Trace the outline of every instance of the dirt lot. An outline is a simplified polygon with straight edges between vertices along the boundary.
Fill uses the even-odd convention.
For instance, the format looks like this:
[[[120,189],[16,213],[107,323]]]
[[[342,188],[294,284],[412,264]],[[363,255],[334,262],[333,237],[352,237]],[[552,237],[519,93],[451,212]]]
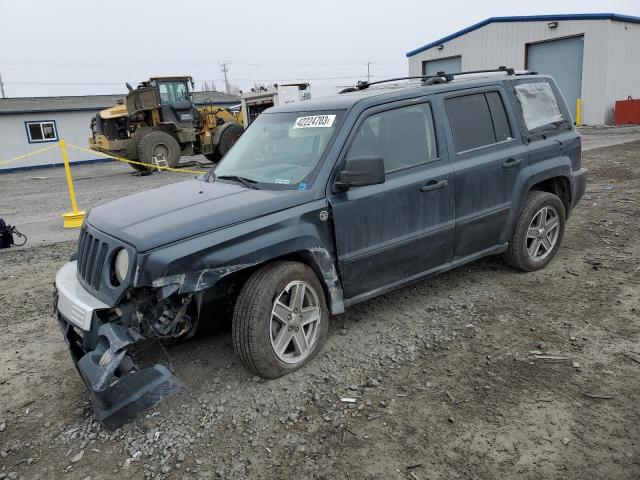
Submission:
[[[212,478],[235,479],[307,478],[330,479],[588,478],[635,479],[640,478],[640,163],[640,142],[588,151],[583,160],[591,174],[587,194],[569,222],[563,246],[555,260],[543,271],[524,275],[507,267],[498,259],[487,259],[365,303],[334,319],[326,348],[310,367],[272,382],[252,377],[235,361],[228,330],[169,349],[167,359],[188,388],[114,433],[92,422],[86,391],[69,358],[52,314],[51,295],[54,273],[74,250],[74,241],[0,252],[0,478]],[[535,359],[536,349],[540,355],[567,359]],[[340,402],[343,397],[356,398],[356,403]]]

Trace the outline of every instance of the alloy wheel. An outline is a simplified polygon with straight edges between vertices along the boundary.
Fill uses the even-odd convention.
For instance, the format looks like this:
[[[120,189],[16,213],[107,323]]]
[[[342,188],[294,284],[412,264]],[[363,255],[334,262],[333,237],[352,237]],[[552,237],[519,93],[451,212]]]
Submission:
[[[535,261],[539,261],[544,259],[553,251],[558,239],[560,230],[559,225],[560,225],[559,214],[555,208],[547,205],[538,210],[532,220],[527,231],[527,253],[530,258]]]
[[[319,298],[314,288],[309,284],[303,281],[291,281],[277,296],[274,302],[271,314],[270,327],[271,345],[276,356],[283,362],[293,364],[303,361],[313,350],[318,340],[320,330],[321,314]]]

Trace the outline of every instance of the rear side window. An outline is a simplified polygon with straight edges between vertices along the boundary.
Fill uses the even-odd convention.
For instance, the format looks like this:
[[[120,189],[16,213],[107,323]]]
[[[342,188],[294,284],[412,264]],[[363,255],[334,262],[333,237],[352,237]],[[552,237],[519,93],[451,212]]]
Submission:
[[[498,92],[487,92],[485,94],[493,122],[495,136],[497,142],[500,142],[508,140],[512,138],[512,134],[503,102]]]
[[[352,158],[364,156],[382,156],[386,173],[426,163],[438,159],[437,146],[432,111],[429,103],[423,103],[381,112],[367,117],[358,130],[353,140],[348,153],[348,158]]]
[[[534,83],[523,83],[515,86],[516,94],[521,106],[524,119],[527,129],[530,131],[549,125],[557,125],[565,121],[561,112],[556,98],[549,82],[536,82]]]
[[[503,102],[498,92],[485,92],[446,99],[446,105],[449,118],[454,137],[456,152],[459,153],[509,140],[513,137]]]

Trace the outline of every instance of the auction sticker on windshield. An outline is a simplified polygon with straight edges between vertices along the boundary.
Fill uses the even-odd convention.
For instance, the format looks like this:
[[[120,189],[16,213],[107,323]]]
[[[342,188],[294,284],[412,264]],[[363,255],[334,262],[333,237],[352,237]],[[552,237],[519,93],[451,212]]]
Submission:
[[[336,115],[315,115],[311,116],[298,117],[295,122],[293,127],[294,129],[301,128],[327,128],[332,126],[334,122]]]

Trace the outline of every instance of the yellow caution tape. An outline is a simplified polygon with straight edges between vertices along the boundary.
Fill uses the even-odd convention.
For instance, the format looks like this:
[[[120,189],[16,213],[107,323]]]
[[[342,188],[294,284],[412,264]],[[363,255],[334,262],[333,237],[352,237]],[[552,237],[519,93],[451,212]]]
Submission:
[[[35,151],[22,155],[9,159],[8,160],[0,161],[0,165],[8,164],[9,163],[27,158],[28,157],[39,154],[43,152],[54,148],[58,148],[58,143],[54,144]]]
[[[82,147],[72,144],[67,144],[68,146],[77,150],[89,153],[98,156],[111,158],[115,160],[130,164],[139,165],[152,169],[164,170],[176,172],[181,173],[186,173],[199,175],[202,174],[207,173],[207,171],[192,170],[188,169],[180,168],[181,169],[164,166],[157,165],[141,162],[131,160],[121,157],[96,151]]]

